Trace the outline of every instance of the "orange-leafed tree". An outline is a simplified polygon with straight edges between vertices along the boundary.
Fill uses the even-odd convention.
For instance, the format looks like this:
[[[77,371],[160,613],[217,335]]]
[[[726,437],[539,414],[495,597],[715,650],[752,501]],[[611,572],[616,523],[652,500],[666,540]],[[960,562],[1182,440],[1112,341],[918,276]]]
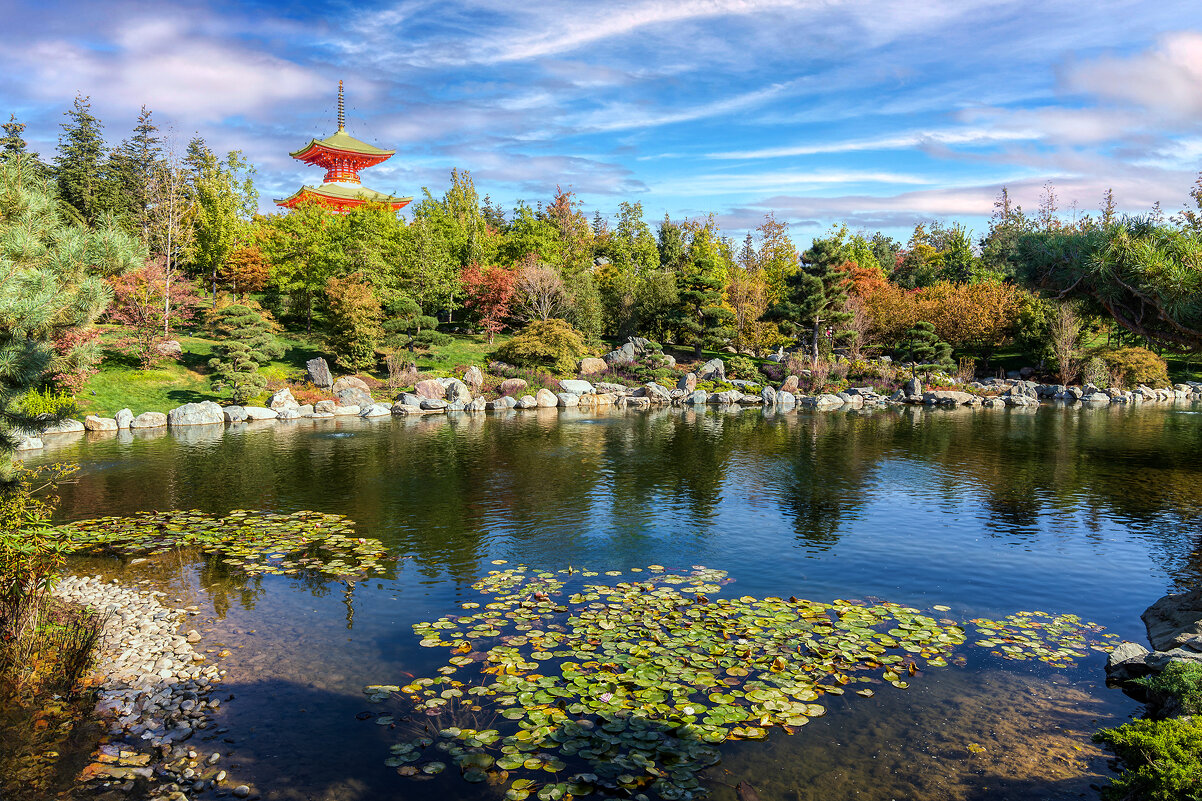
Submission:
[[[158,356],[158,346],[169,338],[172,325],[190,320],[199,299],[191,282],[179,276],[168,276],[164,259],[153,259],[141,268],[109,279],[114,293],[114,302],[108,313],[109,319],[125,328],[126,335],[117,345],[139,358],[142,369],[148,369]]]
[[[265,286],[270,276],[270,265],[257,244],[236,247],[219,270],[219,280],[235,295],[243,295],[260,290]]]
[[[510,269],[498,266],[488,267],[473,264],[460,271],[460,282],[466,294],[465,305],[477,315],[483,328],[487,332],[489,345],[493,343],[496,333],[501,331],[513,300],[515,288],[516,272]]]
[[[931,322],[940,338],[953,346],[956,350],[977,354],[987,362],[995,350],[1009,342],[1013,335],[1019,311],[1019,291],[1013,286],[997,281],[984,281],[970,284],[940,282],[916,293],[920,319]]]

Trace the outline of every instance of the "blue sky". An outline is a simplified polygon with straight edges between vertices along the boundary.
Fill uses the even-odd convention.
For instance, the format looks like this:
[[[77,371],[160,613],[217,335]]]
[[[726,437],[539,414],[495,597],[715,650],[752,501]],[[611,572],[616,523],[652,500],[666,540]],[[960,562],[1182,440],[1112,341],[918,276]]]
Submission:
[[[1001,185],[1033,211],[1043,184],[1052,180],[1066,213],[1095,210],[1106,187],[1113,187],[1122,210],[1143,211],[1159,200],[1170,213],[1183,205],[1202,163],[1202,10],[1196,0],[1003,2],[999,0],[596,2],[263,2],[96,2],[89,0],[0,1],[0,111],[29,123],[28,137],[45,156],[52,153],[63,113],[78,90],[90,95],[112,143],[126,136],[142,103],[184,143],[197,130],[218,150],[241,149],[257,166],[263,207],[321,176],[286,155],[311,138],[333,132],[337,80],[347,81],[349,131],[363,140],[398,150],[393,159],[363,174],[366,185],[402,195],[444,191],[452,166],[470,170],[480,191],[505,205],[549,199],[557,184],[576,191],[589,211],[614,212],[621,200],[641,200],[649,220],[715,213],[726,232],[736,236],[774,210],[803,242],[841,219],[855,227],[904,235],[918,220],[961,220],[980,234]]]

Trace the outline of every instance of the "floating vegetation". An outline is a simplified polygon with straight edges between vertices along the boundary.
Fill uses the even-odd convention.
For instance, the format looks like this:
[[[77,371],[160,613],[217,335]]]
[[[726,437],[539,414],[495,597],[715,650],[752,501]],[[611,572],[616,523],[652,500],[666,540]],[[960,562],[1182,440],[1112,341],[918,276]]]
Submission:
[[[1058,668],[1068,668],[1078,659],[1086,657],[1090,649],[1106,653],[1114,649],[1109,641],[1118,638],[1116,634],[1107,633],[1094,636],[1103,631],[1103,627],[1094,623],[1082,621],[1078,616],[1069,614],[1055,615],[1040,611],[1016,613],[1000,620],[980,618],[969,621],[976,626],[976,633],[982,637],[973,644],[991,649],[993,654],[1002,658],[1016,661],[1039,660]]]
[[[728,740],[765,738],[773,727],[790,733],[826,711],[820,699],[850,690],[871,697],[870,684],[907,688],[909,679],[928,666],[945,666],[966,636],[959,625],[898,604],[749,597],[712,599],[728,581],[725,572],[696,567],[688,574],[674,574],[655,564],[638,573],[638,580],[605,585],[587,581],[598,573],[571,569],[550,573],[519,567],[493,571],[473,586],[485,596],[482,603],[464,602],[464,613],[413,626],[422,646],[447,649],[449,658],[436,677],[418,678],[404,685],[372,685],[365,689],[371,701],[383,702],[397,694],[407,699],[419,724],[413,738],[394,745],[387,764],[406,777],[437,772],[450,760],[468,782],[488,781],[505,787],[508,801],[552,801],[593,792],[652,793],[669,800],[702,796],[698,773],[719,760],[717,745]],[[463,721],[483,719],[488,709],[500,714],[506,733],[483,723],[470,728]]]
[[[178,511],[143,513],[128,517],[109,517],[69,523],[59,527],[67,547],[76,553],[116,554],[123,556],[163,554],[174,550],[191,548],[216,557],[228,567],[252,574],[296,574],[307,570],[338,576],[348,576],[383,572],[382,563],[390,559],[380,540],[355,537],[353,521],[343,516],[310,511],[282,514],[237,509],[224,518],[196,511]]]

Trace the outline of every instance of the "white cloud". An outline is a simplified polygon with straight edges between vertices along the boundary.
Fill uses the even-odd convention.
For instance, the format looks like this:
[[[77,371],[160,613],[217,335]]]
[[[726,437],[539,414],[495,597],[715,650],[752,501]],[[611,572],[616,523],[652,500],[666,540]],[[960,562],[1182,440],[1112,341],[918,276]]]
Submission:
[[[895,150],[925,147],[931,145],[951,146],[956,145],[979,146],[1002,142],[1040,139],[1042,134],[1033,129],[1002,130],[986,128],[975,129],[918,131],[872,138],[734,151],[707,153],[706,158],[724,160],[739,160],[866,151]]]
[[[932,181],[915,175],[882,171],[860,170],[828,171],[828,170],[798,172],[778,171],[763,173],[734,172],[727,174],[713,174],[656,182],[652,187],[658,192],[669,195],[690,196],[719,194],[726,195],[743,195],[825,189],[835,186],[855,186],[872,184],[889,185],[926,185]]]
[[[1067,85],[1073,89],[1177,118],[1196,118],[1202,114],[1202,32],[1180,31],[1163,36],[1158,47],[1129,57],[1110,57],[1077,65],[1067,72]]]

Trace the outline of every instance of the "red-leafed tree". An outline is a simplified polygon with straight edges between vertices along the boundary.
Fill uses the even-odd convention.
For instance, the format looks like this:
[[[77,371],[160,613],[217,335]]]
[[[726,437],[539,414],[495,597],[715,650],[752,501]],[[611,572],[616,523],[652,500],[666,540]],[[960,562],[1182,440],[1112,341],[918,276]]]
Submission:
[[[147,262],[143,268],[109,279],[114,291],[114,302],[108,313],[109,320],[126,328],[126,336],[118,342],[118,346],[137,356],[141,362],[142,369],[148,369],[158,355],[158,347],[170,337],[171,326],[191,319],[199,299],[191,282],[174,275],[169,284],[161,258]]]
[[[488,343],[492,344],[496,333],[502,329],[514,296],[516,275],[515,271],[501,267],[482,267],[476,263],[461,270],[460,280],[466,294],[465,305],[479,317],[482,326],[488,334]]]

